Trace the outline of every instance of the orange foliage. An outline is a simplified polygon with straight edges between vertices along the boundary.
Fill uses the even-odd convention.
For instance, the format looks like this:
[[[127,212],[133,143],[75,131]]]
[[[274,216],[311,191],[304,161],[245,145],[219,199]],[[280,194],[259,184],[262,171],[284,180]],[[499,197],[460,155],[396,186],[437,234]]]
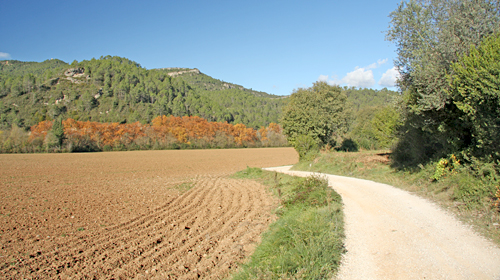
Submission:
[[[201,139],[205,139],[209,141],[213,140],[217,132],[221,132],[234,137],[234,140],[237,145],[242,145],[245,143],[254,143],[257,138],[255,129],[245,127],[245,125],[241,124],[232,125],[227,123],[210,122],[198,116],[186,116],[182,117],[166,116],[159,116],[152,120],[152,126],[155,131],[160,137],[164,137],[168,134],[172,135],[181,143],[188,143],[191,141]]]
[[[146,128],[138,122],[130,124],[108,123],[102,123],[86,121],[87,122],[76,121],[72,119],[66,119],[63,123],[65,135],[68,139],[79,140],[82,138],[88,138],[98,144],[98,146],[102,146],[106,145],[113,146],[119,143],[126,145],[131,143],[132,141],[141,136],[145,136],[144,129]]]
[[[263,142],[268,140],[268,138],[267,137],[270,132],[275,132],[276,134],[280,134],[282,133],[282,129],[280,125],[275,123],[270,123],[268,127],[267,128],[262,126],[258,131],[258,132],[260,136],[260,140]]]
[[[52,128],[53,122],[51,121],[43,121],[35,125],[34,124],[31,128],[30,140],[32,140],[36,138],[45,138],[49,130],[50,131]]]
[[[238,146],[252,145],[260,139],[262,141],[267,140],[266,136],[269,132],[273,131],[281,134],[281,128],[278,124],[272,123],[266,128],[262,127],[258,132],[252,128],[249,128],[242,124],[233,125],[226,122],[210,122],[200,117],[194,116],[186,116],[182,117],[168,116],[163,115],[153,119],[150,125],[143,125],[139,122],[128,124],[111,123],[85,122],[69,119],[62,121],[63,126],[66,139],[76,145],[91,143],[101,149],[107,145],[111,147],[118,145],[128,145],[140,138],[145,139],[149,139],[153,142],[157,141],[161,142],[166,140],[175,138],[178,143],[190,144],[194,141],[201,141],[201,143],[210,143],[217,137],[227,137],[228,142]],[[44,121],[31,127],[31,139],[39,137],[45,138],[47,133],[52,127],[52,121]]]

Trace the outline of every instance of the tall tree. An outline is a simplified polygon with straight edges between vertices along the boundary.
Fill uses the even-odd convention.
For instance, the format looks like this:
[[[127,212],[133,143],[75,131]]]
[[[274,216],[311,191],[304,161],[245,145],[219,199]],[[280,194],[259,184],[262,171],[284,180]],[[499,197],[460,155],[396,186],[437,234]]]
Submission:
[[[500,34],[497,34],[485,40],[482,44],[477,47],[472,47],[470,53],[464,56],[457,62],[452,65],[453,73],[450,77],[450,96],[460,112],[460,121],[462,121],[464,130],[462,133],[469,140],[463,143],[463,149],[467,149],[471,154],[477,157],[493,160],[500,160]]]
[[[290,97],[288,105],[284,108],[281,123],[283,127],[283,131],[290,143],[294,144],[299,136],[309,136],[320,145],[333,144],[336,137],[344,134],[347,130],[347,124],[346,120],[347,114],[347,110],[345,110],[347,97],[339,86],[331,86],[324,82],[315,82],[311,88],[300,88],[294,91]]]
[[[390,14],[391,22],[386,38],[397,45],[398,58],[394,61],[401,75],[399,86],[403,94],[402,109],[405,123],[396,152],[396,158],[405,162],[410,165],[415,165],[435,157],[439,157],[456,149],[458,145],[451,140],[460,138],[455,128],[461,125],[456,115],[456,108],[448,95],[449,85],[446,78],[448,74],[453,72],[451,65],[469,51],[471,45],[476,46],[486,37],[499,30],[500,26],[500,0],[412,0],[401,2],[397,9]]]

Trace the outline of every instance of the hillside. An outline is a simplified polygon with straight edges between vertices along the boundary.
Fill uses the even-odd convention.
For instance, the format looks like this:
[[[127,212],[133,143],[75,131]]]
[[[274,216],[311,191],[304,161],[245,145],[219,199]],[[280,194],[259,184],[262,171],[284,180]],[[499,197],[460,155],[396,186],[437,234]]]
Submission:
[[[199,116],[210,121],[226,121],[230,123],[241,123],[254,128],[267,125],[272,122],[278,122],[282,106],[286,99],[277,98],[266,93],[258,92],[212,78],[195,69],[169,68],[147,70],[137,63],[126,58],[106,56],[98,59],[86,60],[69,64],[60,60],[53,59],[42,62],[24,62],[12,60],[0,62],[0,129],[9,129],[14,124],[20,127],[27,128],[44,120],[51,120],[59,117],[85,121],[132,123],[138,121],[148,124],[154,117],[162,115],[187,116]]]
[[[186,116],[198,116],[211,121],[226,122],[234,124],[241,123],[249,127],[257,128],[279,122],[282,110],[288,98],[257,91],[235,84],[219,80],[202,73],[199,69],[179,68],[174,67],[148,70],[137,63],[126,58],[106,56],[101,58],[69,63],[55,59],[47,60],[43,62],[0,61],[0,130],[9,130],[13,124],[26,129],[42,121],[58,118],[66,119],[71,118],[77,121],[111,122],[128,123],[139,121],[144,124],[161,115]],[[347,96],[354,115],[359,115],[368,107],[376,109],[392,102],[396,92],[387,90],[360,89],[344,87],[343,89]]]
[[[166,68],[157,70],[165,72],[170,76],[177,77],[185,82],[200,95],[204,105],[200,110],[207,116],[211,116],[210,111],[214,114],[218,112],[224,112],[229,118],[221,117],[231,123],[242,123],[248,126],[256,128],[273,122],[278,123],[281,115],[282,107],[286,103],[286,98],[245,88],[243,86],[222,81],[211,77],[201,72],[197,69],[179,68]]]

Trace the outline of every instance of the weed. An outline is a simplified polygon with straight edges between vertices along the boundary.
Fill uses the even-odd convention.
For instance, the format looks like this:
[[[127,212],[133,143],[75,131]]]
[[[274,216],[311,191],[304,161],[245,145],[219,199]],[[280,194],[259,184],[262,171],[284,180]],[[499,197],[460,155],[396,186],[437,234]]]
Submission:
[[[81,227],[77,228],[77,231],[83,231],[86,229],[84,227]]]
[[[445,159],[445,158],[440,159],[436,165],[435,171],[432,177],[430,178],[434,181],[438,181],[443,177],[449,174],[456,174],[458,171],[460,167],[460,160],[459,160],[452,154],[449,159]]]
[[[195,186],[193,182],[184,182],[184,183],[174,186],[173,189],[175,189],[183,193],[189,190]]]
[[[500,210],[500,186],[496,186],[496,190],[497,189],[495,194],[494,203],[493,202],[494,207],[498,208],[499,212]]]

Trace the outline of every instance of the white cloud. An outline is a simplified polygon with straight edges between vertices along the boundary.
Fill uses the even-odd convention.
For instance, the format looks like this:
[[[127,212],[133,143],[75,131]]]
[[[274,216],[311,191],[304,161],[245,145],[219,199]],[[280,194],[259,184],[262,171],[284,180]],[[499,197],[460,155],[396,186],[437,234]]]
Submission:
[[[381,59],[377,60],[377,62],[371,64],[364,68],[367,69],[374,69],[379,67],[384,64],[388,61],[387,57],[386,59]]]
[[[354,71],[348,73],[345,77],[341,79],[341,83],[347,84],[348,86],[357,87],[372,87],[375,82],[372,70],[369,70],[369,68],[362,68],[356,67]]]
[[[371,64],[365,67],[356,66],[354,71],[347,73],[346,76],[339,80],[337,77],[330,77],[327,75],[320,75],[317,80],[326,82],[331,85],[338,84],[345,84],[351,87],[361,87],[359,88],[367,87],[371,87],[375,85],[375,81],[374,76],[372,69],[375,69],[388,62],[387,58],[383,59],[378,59],[377,62]],[[389,71],[384,74],[386,75]],[[383,80],[385,76],[382,77]]]
[[[384,64],[388,61],[387,57],[386,59],[380,59],[377,61],[378,65],[379,66],[380,66]]]
[[[400,75],[396,67],[394,67],[389,69],[382,75],[382,77],[378,84],[385,87],[393,87],[396,85],[396,81],[400,76]]]
[[[11,58],[10,54],[2,52],[0,52],[0,59],[9,59]]]
[[[328,82],[329,76],[327,75],[321,75],[318,77],[318,81],[327,82]]]
[[[327,75],[320,75],[317,80],[317,81],[329,83],[327,84],[332,85],[337,85],[339,84],[339,80],[334,76],[331,76],[331,77]]]

